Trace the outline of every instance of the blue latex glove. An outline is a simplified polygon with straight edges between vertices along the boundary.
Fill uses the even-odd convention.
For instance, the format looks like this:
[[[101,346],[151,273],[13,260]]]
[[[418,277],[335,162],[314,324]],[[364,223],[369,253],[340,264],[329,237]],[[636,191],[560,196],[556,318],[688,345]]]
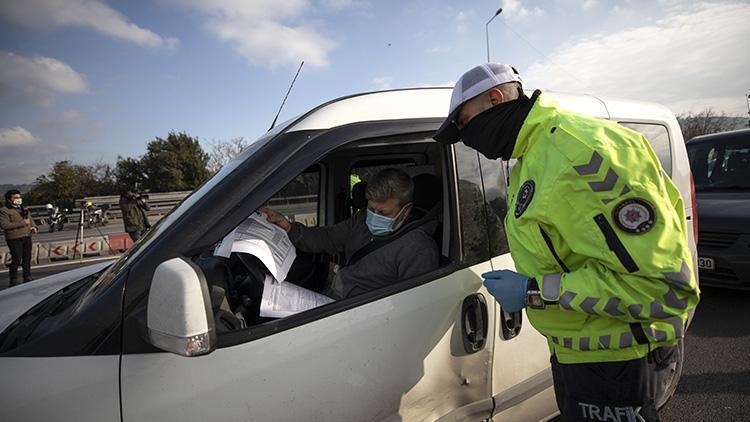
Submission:
[[[529,277],[510,270],[500,270],[488,272],[481,275],[485,280],[483,283],[489,292],[500,304],[505,312],[515,312],[525,308],[526,304],[525,302]]]

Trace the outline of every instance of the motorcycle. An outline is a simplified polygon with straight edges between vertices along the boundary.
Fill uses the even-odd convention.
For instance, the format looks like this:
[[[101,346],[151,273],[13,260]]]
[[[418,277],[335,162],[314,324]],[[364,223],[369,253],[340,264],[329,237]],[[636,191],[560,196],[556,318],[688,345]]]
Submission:
[[[59,207],[48,203],[46,204],[47,214],[47,221],[50,234],[57,230],[58,231],[62,231],[64,227],[64,221],[66,217],[68,210],[64,209],[60,211]]]
[[[108,224],[109,216],[109,206],[107,205],[97,206],[90,201],[85,201],[83,205],[85,212],[85,219],[86,227],[89,228],[99,226],[105,226]]]

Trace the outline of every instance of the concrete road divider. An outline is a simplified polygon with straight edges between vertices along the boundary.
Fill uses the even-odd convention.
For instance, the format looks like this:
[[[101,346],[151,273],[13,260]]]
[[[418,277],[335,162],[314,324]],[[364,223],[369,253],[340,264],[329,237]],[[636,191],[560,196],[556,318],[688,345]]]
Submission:
[[[10,263],[11,257],[10,253],[9,248],[5,247],[0,247],[0,267],[5,268],[6,268],[9,263]]]
[[[102,255],[103,248],[102,247],[103,242],[100,240],[96,240],[92,241],[86,241],[85,246],[83,253],[84,257],[89,257],[98,256]]]
[[[118,254],[124,252],[133,245],[133,241],[127,233],[116,233],[108,235],[109,249],[109,254]]]
[[[36,264],[46,264],[51,262],[50,257],[52,244],[44,243],[38,243],[34,246],[37,248],[37,259]]]
[[[69,247],[68,243],[57,243],[53,244],[49,244],[49,261],[56,262],[54,261],[69,260],[68,251]]]
[[[48,243],[33,243],[31,261],[32,266],[81,258],[81,252],[84,258],[90,258],[101,257],[111,255],[118,255],[131,247],[133,243],[128,233],[118,233],[110,234],[106,240],[103,238],[96,238],[92,240],[87,240],[82,244],[71,241]],[[11,255],[7,246],[0,246],[0,269],[7,268],[11,260]]]

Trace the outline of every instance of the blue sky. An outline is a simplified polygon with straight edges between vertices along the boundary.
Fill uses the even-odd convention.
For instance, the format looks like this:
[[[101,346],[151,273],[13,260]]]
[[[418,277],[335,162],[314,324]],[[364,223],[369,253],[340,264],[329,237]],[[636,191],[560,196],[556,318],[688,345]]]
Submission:
[[[57,160],[68,159],[78,163],[114,163],[117,157],[143,155],[147,142],[175,130],[199,137],[207,149],[211,140],[254,139],[266,132],[301,59],[306,63],[279,120],[284,120],[332,98],[361,91],[416,86],[450,85],[468,68],[485,60],[485,23],[500,6],[504,12],[490,24],[491,60],[513,64],[522,73],[526,87],[622,97],[664,103],[676,113],[712,108],[734,115],[747,115],[745,95],[750,87],[750,56],[745,45],[750,38],[750,5],[747,1],[591,0],[396,1],[384,0],[146,0],[126,1],[83,0],[3,0],[0,4],[0,184],[31,182]]]

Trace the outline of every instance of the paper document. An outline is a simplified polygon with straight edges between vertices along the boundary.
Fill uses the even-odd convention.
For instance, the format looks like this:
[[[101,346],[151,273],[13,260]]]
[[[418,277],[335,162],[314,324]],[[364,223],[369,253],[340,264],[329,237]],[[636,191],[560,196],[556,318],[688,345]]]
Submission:
[[[326,296],[290,283],[280,283],[272,278],[270,275],[266,275],[261,303],[260,312],[261,317],[281,318],[324,305],[335,300]]]
[[[285,231],[279,227],[268,222],[265,215],[258,212],[254,212],[232,232],[225,237],[215,251],[214,255],[228,258],[232,252],[245,253],[251,254],[259,258],[274,278],[278,280],[285,280],[290,268],[296,257],[296,251]]]

